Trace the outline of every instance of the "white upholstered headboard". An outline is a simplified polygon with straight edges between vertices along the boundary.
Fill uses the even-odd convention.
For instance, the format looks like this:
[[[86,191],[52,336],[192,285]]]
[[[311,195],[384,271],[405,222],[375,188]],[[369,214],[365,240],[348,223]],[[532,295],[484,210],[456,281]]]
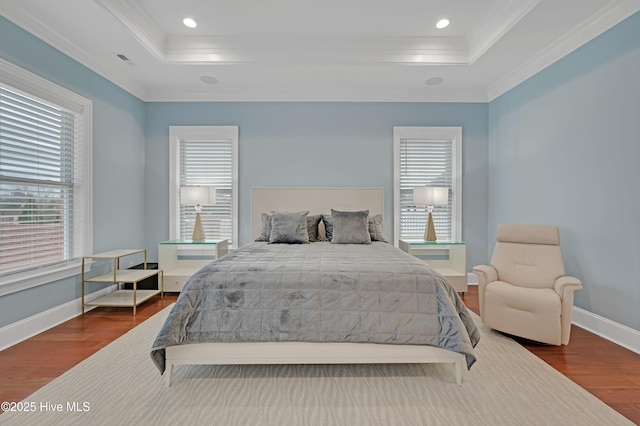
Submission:
[[[251,235],[253,241],[259,236],[261,228],[261,214],[273,211],[308,211],[312,215],[325,213],[330,215],[331,209],[348,211],[361,210],[368,210],[371,216],[384,213],[384,192],[382,187],[364,187],[360,188],[348,187],[257,187],[252,189],[251,200]]]

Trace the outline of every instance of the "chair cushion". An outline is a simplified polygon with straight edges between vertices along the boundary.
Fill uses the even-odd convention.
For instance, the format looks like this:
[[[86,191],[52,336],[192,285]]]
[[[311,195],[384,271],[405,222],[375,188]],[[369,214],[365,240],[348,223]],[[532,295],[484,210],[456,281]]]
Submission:
[[[553,289],[541,288],[542,289],[520,287],[501,281],[495,281],[486,285],[484,299],[484,310],[483,321],[487,326],[506,333],[516,335],[540,342],[559,345],[561,336],[561,300],[559,296]]]
[[[498,280],[525,287],[542,288],[553,288],[556,279],[561,276],[566,275],[560,246],[555,245],[525,244],[506,242],[498,242],[495,247],[491,262],[498,273]]]

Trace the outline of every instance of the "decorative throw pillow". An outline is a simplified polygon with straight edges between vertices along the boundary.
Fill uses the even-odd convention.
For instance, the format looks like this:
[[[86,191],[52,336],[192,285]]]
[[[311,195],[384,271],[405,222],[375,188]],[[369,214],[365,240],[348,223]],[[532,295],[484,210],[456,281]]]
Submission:
[[[307,229],[307,217],[308,211],[302,212],[277,212],[273,211],[271,215],[271,231],[269,243],[279,243],[300,244],[309,243],[309,237]]]
[[[261,231],[259,237],[254,241],[258,242],[262,241],[269,242],[270,238],[271,230],[271,215],[262,212],[261,217]]]
[[[332,209],[331,212],[333,220],[333,230],[331,242],[335,244],[367,244],[371,243],[371,238],[368,225],[368,210],[347,212],[343,211],[339,211]]]
[[[371,237],[371,241],[389,242],[384,238],[383,231],[382,215],[378,214],[378,215],[368,217],[368,229]]]
[[[315,242],[320,241],[318,227],[320,220],[321,222],[322,215],[315,215],[311,216],[307,216],[307,227],[309,242]]]
[[[325,232],[325,241],[330,241],[332,240],[333,232],[333,219],[331,215],[322,214],[322,221],[324,226]]]

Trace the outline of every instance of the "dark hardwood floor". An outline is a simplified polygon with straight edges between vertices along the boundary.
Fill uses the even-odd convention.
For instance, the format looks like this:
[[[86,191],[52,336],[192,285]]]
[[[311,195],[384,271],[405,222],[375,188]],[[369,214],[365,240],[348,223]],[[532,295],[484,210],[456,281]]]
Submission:
[[[0,401],[21,401],[32,393],[142,322],[175,301],[176,295],[169,294],[162,300],[158,297],[138,307],[138,314],[134,317],[130,309],[120,308],[97,308],[81,316],[77,317],[12,347],[0,352]],[[524,347],[632,421],[640,425],[640,356],[591,333],[573,326],[570,345],[558,347],[543,345],[517,339]],[[478,305],[477,287],[471,286],[463,298],[466,305],[473,311],[479,314]]]

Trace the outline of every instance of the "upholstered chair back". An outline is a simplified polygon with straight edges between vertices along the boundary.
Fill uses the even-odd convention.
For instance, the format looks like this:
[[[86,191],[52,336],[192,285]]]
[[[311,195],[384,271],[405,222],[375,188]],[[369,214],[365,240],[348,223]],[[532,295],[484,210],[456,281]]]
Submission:
[[[497,230],[497,241],[492,258],[491,263],[497,271],[499,280],[518,286],[536,288],[553,288],[555,280],[559,277],[565,275],[564,264],[560,246],[559,230],[557,226],[537,225],[499,224]]]

